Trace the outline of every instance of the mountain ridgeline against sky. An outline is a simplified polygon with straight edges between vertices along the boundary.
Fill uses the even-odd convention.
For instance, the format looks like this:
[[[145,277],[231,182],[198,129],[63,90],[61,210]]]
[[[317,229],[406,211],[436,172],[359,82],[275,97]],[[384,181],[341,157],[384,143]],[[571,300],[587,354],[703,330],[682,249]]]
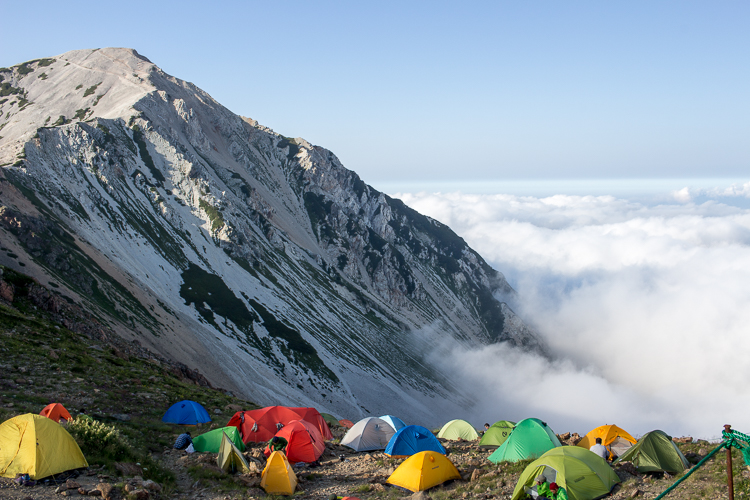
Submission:
[[[0,70],[0,233],[2,240],[0,262],[31,275],[83,306],[120,335],[202,371],[210,381],[261,403],[311,405],[350,417],[396,411],[419,422],[465,403],[450,382],[427,361],[424,337],[450,336],[469,347],[504,341],[520,348],[543,351],[542,344],[503,301],[515,295],[508,283],[448,227],[371,188],[327,150],[298,139],[284,137],[250,119],[233,114],[195,86],[168,75],[132,49],[79,50]]]

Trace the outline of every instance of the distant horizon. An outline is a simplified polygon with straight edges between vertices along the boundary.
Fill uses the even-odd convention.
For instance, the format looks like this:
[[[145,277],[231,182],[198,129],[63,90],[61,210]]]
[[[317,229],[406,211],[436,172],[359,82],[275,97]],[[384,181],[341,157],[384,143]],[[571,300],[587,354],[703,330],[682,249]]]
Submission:
[[[403,193],[427,193],[500,194],[520,196],[546,197],[558,195],[581,196],[613,196],[636,200],[647,204],[687,202],[689,200],[677,198],[677,193],[686,189],[697,196],[690,201],[700,201],[706,198],[706,193],[713,191],[748,185],[745,196],[721,197],[723,203],[750,208],[750,174],[746,177],[646,178],[539,179],[472,180],[440,181],[427,180],[421,181],[373,181],[363,180],[374,188],[391,196],[397,196]]]

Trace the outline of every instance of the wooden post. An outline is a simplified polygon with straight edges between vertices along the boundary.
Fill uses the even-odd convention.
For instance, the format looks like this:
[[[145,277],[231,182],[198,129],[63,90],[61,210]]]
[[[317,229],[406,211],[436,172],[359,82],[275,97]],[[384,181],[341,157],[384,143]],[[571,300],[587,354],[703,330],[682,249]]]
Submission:
[[[728,495],[728,500],[734,500],[733,478],[732,463],[732,449],[731,445],[727,445],[727,473]],[[731,434],[731,425],[725,425],[724,428],[725,432]]]

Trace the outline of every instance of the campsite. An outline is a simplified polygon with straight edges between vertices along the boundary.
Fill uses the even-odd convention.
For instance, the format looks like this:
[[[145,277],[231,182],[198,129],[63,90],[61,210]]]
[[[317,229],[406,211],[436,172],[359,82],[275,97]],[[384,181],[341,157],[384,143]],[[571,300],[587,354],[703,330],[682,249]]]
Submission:
[[[59,433],[61,429],[75,440],[66,471],[40,471],[38,481],[25,487],[13,477],[0,477],[0,498],[17,500],[91,496],[119,499],[154,498],[234,499],[271,498],[262,485],[262,472],[266,465],[265,440],[243,442],[242,429],[223,431],[237,414],[246,421],[246,438],[264,426],[252,427],[267,414],[275,415],[269,422],[304,416],[308,426],[286,425],[290,443],[295,431],[317,436],[315,443],[306,442],[310,455],[286,466],[282,457],[274,458],[272,466],[293,471],[297,483],[294,498],[322,499],[347,495],[362,499],[411,498],[513,498],[520,480],[545,470],[538,462],[524,475],[535,460],[521,456],[494,463],[488,458],[516,440],[508,436],[499,445],[480,446],[480,439],[463,439],[466,423],[448,426],[452,439],[438,438],[441,428],[426,429],[413,422],[401,422],[394,407],[393,415],[371,416],[372,437],[378,444],[362,445],[373,449],[358,451],[345,444],[347,434],[367,425],[353,415],[323,415],[310,408],[261,407],[204,383],[198,374],[156,356],[135,344],[100,335],[86,327],[92,322],[69,309],[62,314],[38,311],[25,297],[19,297],[11,304],[0,304],[0,331],[3,355],[0,372],[0,422],[39,422]],[[654,498],[681,477],[685,471],[660,472],[640,470],[636,457],[624,464],[604,465],[618,477],[598,488],[612,488],[612,498]],[[726,498],[726,458],[723,449],[666,498]],[[517,424],[506,419],[514,416],[498,415],[497,427],[504,429],[529,427],[538,438],[552,448],[553,453],[592,455],[583,448],[574,446],[592,429],[552,429],[540,418],[519,419]],[[416,474],[406,474],[407,482],[394,475],[401,465],[421,460],[448,471],[436,486],[414,494]],[[679,451],[691,465],[715,450],[717,443],[687,439],[668,440],[669,422],[654,434],[656,440]],[[746,498],[750,491],[750,478],[740,450],[732,449],[735,498]],[[164,422],[172,407],[186,401],[195,402],[193,415],[208,415],[210,421],[183,424]],[[204,450],[190,453],[172,448],[178,435],[188,430]],[[412,433],[405,445],[390,456],[383,451],[396,433],[396,426],[403,434]],[[436,440],[448,455],[432,451],[413,452],[424,442],[432,446]],[[610,428],[596,431],[616,443],[618,433]],[[564,456],[537,459],[554,467]],[[53,418],[40,415],[52,403],[62,404],[45,412]],[[317,430],[324,425],[330,432],[330,439]],[[39,430],[40,452],[46,439]],[[325,443],[315,462],[321,438]]]

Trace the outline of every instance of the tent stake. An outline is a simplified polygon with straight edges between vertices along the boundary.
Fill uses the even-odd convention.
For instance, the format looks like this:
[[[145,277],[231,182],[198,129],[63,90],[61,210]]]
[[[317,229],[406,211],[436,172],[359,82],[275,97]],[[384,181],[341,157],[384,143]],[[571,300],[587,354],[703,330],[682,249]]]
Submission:
[[[732,463],[732,446],[727,446],[727,474],[728,496],[728,500],[734,500],[733,478]],[[731,425],[725,425],[724,428],[725,432],[731,434]]]

